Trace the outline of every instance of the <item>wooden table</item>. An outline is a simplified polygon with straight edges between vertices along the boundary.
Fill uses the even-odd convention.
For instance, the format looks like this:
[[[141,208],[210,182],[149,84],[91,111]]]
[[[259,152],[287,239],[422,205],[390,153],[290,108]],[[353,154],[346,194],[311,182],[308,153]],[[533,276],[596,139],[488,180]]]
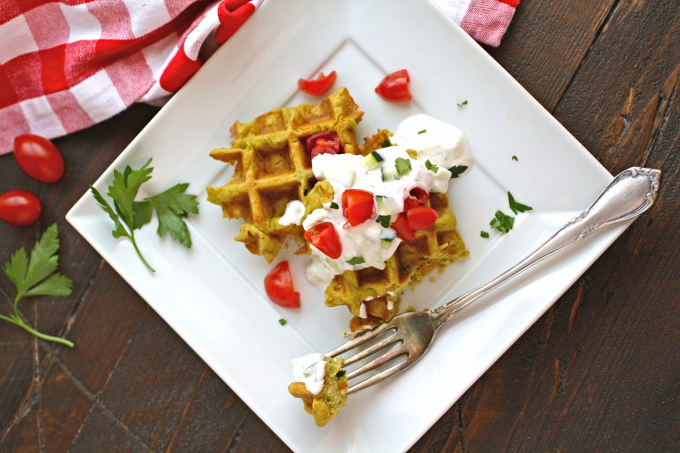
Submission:
[[[523,0],[499,49],[486,49],[614,174],[636,164],[664,171],[659,197],[652,209],[635,222],[542,318],[463,396],[411,450],[417,452],[444,451],[478,452],[517,451],[680,451],[680,215],[680,8],[675,0]],[[57,221],[62,242],[60,269],[74,281],[72,296],[27,299],[19,304],[23,317],[43,332],[66,336],[78,345],[74,350],[39,341],[13,325],[0,323],[0,452],[217,451],[223,452],[286,451],[287,447],[253,413],[63,219],[66,212],[157,112],[156,108],[139,104],[106,122],[55,141],[67,159],[67,174],[57,185],[38,184],[18,170],[11,154],[0,158],[0,192],[19,187],[38,193],[45,209],[39,223],[23,229],[0,224],[0,258],[4,263],[18,246],[32,247],[38,233]],[[3,273],[0,277],[0,313],[9,314],[15,289]]]

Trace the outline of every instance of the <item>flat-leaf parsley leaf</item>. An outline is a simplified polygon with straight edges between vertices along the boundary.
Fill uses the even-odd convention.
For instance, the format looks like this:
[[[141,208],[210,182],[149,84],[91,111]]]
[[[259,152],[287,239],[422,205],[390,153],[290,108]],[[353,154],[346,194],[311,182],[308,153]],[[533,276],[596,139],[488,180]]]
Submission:
[[[418,135],[428,132],[426,131],[428,130],[424,129],[420,131],[419,130]]]
[[[463,106],[468,104],[468,102],[469,101],[465,100],[461,103],[456,104],[459,106]]]
[[[23,247],[16,251],[4,266],[4,271],[10,280],[17,288],[17,294],[14,300],[14,311],[9,317],[0,315],[0,319],[13,323],[39,338],[68,346],[75,347],[71,341],[58,337],[47,335],[37,331],[24,323],[19,314],[17,305],[20,299],[26,296],[39,296],[43,295],[66,296],[71,294],[72,280],[57,272],[59,243],[57,225],[53,224],[45,232],[35,245],[29,259]]]
[[[361,257],[354,257],[349,260],[345,261],[348,263],[353,265],[362,264],[366,261]]]
[[[516,214],[519,212],[524,212],[529,210],[533,210],[533,208],[529,206],[516,202],[510,192],[508,190],[508,195],[509,205],[510,209]]]
[[[518,159],[516,155],[513,155],[512,158],[512,160],[517,161],[518,161]]]
[[[395,159],[395,167],[396,169],[398,174],[402,174],[406,171],[411,169],[411,163],[409,159],[406,159],[399,157]]]
[[[485,231],[481,231],[480,234],[481,237],[484,238],[489,238],[489,233]]]
[[[497,229],[502,232],[508,233],[513,227],[515,218],[509,215],[505,215],[502,211],[498,210],[495,215],[495,216],[490,223],[490,226]]]
[[[381,147],[382,148],[390,147],[391,145],[390,141],[387,139],[386,139],[382,142]]]
[[[460,174],[461,174],[466,170],[467,170],[468,166],[462,165],[454,165],[448,169],[451,173],[451,178],[458,178]]]
[[[331,202],[330,207],[332,209],[339,209],[339,205],[335,202]]]
[[[376,220],[376,222],[380,224],[384,228],[388,228],[391,219],[391,215],[387,214],[389,215],[379,215]]]
[[[434,173],[437,173],[439,168],[436,164],[431,163],[428,158],[428,160],[425,162],[425,166],[426,168]]]

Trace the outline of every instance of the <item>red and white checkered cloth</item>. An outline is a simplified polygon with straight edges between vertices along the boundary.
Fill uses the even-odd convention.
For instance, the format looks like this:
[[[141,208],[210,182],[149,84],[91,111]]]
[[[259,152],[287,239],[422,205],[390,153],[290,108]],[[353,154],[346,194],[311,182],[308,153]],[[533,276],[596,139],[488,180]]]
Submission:
[[[82,129],[113,116],[135,102],[148,102],[173,94],[199,69],[203,61],[202,47],[214,41],[218,46],[232,36],[264,0],[0,0],[0,155],[12,151],[14,136],[29,133],[52,138]],[[494,46],[498,46],[520,0],[434,0],[448,15],[477,41]]]

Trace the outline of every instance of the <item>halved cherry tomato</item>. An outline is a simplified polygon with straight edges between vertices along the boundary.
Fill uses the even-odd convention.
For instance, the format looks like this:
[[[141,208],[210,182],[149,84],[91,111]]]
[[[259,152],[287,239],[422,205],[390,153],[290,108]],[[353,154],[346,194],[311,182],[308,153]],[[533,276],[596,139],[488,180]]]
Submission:
[[[412,229],[409,227],[406,215],[407,214],[402,212],[398,216],[396,220],[389,226],[396,231],[397,237],[405,241],[412,241],[416,239],[416,237]]]
[[[0,220],[15,226],[26,226],[35,222],[39,217],[41,213],[42,207],[41,203],[37,196],[30,192],[19,189],[15,189],[6,192],[0,195]]]
[[[339,138],[337,132],[333,131],[322,131],[311,135],[306,140],[305,145],[307,152],[311,153],[316,146],[319,145],[328,146],[334,149],[337,154],[340,150],[341,143]]]
[[[295,292],[290,271],[288,262],[284,261],[276,266],[264,279],[266,293],[272,301],[281,306],[287,308],[300,308],[300,296],[299,292]]]
[[[383,79],[375,90],[383,99],[390,101],[406,101],[412,99],[408,89],[408,83],[411,81],[407,71],[404,69],[388,75]]]
[[[27,134],[16,137],[14,141],[14,155],[17,163],[24,172],[31,177],[41,182],[50,183],[56,182],[63,176],[65,167],[63,156],[56,146],[49,140],[40,136]]]
[[[337,154],[337,152],[333,147],[321,145],[316,145],[313,149],[311,153],[310,158],[313,159],[319,155],[324,154]],[[318,141],[321,142],[321,140]]]
[[[336,71],[332,71],[327,77],[322,73],[315,79],[311,80],[299,79],[298,84],[299,88],[304,92],[311,95],[316,96],[320,96],[324,94],[331,88],[334,83],[336,79]]]
[[[315,247],[323,253],[332,259],[336,259],[340,257],[342,252],[342,248],[338,234],[334,226],[331,222],[324,222],[314,226],[305,232],[303,236],[308,241]]]
[[[429,199],[429,194],[423,187],[419,187],[417,186],[410,190],[410,196],[414,197],[419,204],[423,203]]]
[[[407,211],[406,214],[409,227],[415,231],[421,230],[430,226],[436,222],[438,215],[434,209],[426,206],[417,206]]]
[[[375,204],[374,195],[370,192],[364,190],[354,189],[348,189],[343,192],[342,197],[342,204],[343,214],[351,226],[356,226],[372,218],[375,213]]]

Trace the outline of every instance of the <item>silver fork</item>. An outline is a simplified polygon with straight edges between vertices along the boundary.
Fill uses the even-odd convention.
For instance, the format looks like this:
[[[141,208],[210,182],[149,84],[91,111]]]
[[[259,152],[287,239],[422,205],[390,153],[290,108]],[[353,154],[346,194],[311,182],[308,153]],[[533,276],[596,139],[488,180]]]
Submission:
[[[385,370],[348,388],[347,393],[352,394],[399,373],[416,363],[427,351],[441,326],[459,312],[482,296],[550,255],[584,239],[600,227],[635,218],[644,212],[654,203],[658,191],[661,171],[653,169],[632,167],[617,175],[598,197],[589,208],[570,221],[542,245],[514,266],[489,282],[429,312],[413,312],[397,315],[390,321],[374,328],[360,333],[353,339],[326,354],[330,357],[335,357],[360,346],[382,334],[394,331],[391,335],[346,360],[345,367],[370,356],[388,347],[401,343],[398,347],[363,365],[347,375],[348,379],[356,378],[401,356],[407,358]]]

